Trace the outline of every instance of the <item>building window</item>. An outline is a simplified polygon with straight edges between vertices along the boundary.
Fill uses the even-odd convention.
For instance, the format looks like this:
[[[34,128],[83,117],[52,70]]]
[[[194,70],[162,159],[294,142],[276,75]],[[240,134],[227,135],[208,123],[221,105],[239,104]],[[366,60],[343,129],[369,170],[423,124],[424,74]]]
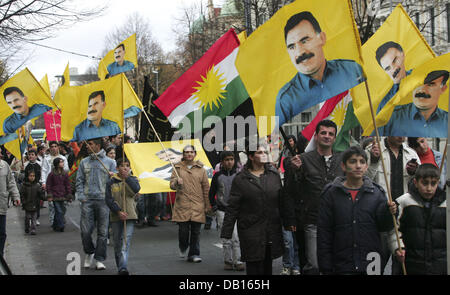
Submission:
[[[312,113],[310,112],[305,112],[301,113],[301,122],[304,123],[310,123],[312,119]]]

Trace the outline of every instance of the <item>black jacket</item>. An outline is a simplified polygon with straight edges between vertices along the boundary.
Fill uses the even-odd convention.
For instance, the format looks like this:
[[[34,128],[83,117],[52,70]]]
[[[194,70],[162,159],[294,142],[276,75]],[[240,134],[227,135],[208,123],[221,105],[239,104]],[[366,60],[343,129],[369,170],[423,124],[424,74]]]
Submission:
[[[386,197],[383,188],[365,177],[363,185],[353,201],[351,195],[343,185],[345,177],[338,177],[334,182],[326,186],[320,198],[320,206],[317,227],[317,250],[319,269],[322,273],[365,273],[367,266],[371,261],[367,261],[367,255],[371,252],[377,252],[381,254],[381,244],[379,232],[388,231],[393,228],[393,218],[389,211]]]
[[[45,195],[41,188],[40,184],[35,182],[33,184],[27,181],[22,184],[22,185],[20,189],[20,194],[22,206],[23,209],[27,211],[31,211],[33,212],[38,210],[40,205],[40,201],[45,199]]]
[[[342,176],[343,172],[340,166],[341,160],[341,153],[333,153],[331,160],[331,164],[329,170],[326,166],[324,157],[315,150],[308,152],[300,155],[302,163],[300,169],[294,171],[289,163],[285,179],[285,186],[283,190],[284,206],[286,213],[285,226],[309,224],[316,224],[317,220],[319,203],[319,197],[326,184],[333,182],[337,176]],[[290,160],[285,162],[290,163]]]
[[[211,183],[209,193],[209,198],[211,206],[215,209],[216,208],[221,211],[225,211],[227,206],[228,206],[228,202],[230,194],[232,182],[236,175],[236,168],[234,167],[229,172],[223,168],[218,172],[214,174]]]
[[[236,220],[241,252],[241,260],[247,262],[264,260],[265,254],[265,248],[268,243],[272,243],[272,259],[282,256],[284,249],[282,231],[282,223],[280,213],[280,206],[281,180],[279,174],[274,168],[267,165],[264,173],[260,177],[261,184],[257,182],[253,175],[245,168],[237,174],[232,183],[230,198],[226,210],[221,233],[221,237],[227,239],[231,239]]]
[[[422,198],[414,184],[410,182],[408,187],[410,192],[396,199],[399,209],[399,233],[403,241],[405,248],[405,263],[407,274],[428,274],[447,275],[446,215],[446,193],[438,188],[434,197],[429,202]],[[395,237],[395,233],[391,233],[391,250],[395,251],[398,247]]]

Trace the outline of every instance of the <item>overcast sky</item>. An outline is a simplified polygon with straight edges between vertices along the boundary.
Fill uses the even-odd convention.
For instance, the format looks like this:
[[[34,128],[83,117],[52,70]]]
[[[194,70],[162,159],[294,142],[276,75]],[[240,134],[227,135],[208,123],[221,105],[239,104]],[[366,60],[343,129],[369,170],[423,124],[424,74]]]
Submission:
[[[122,26],[129,15],[136,11],[147,18],[151,26],[153,36],[159,41],[162,46],[164,51],[167,52],[174,49],[174,36],[172,32],[175,17],[180,15],[181,9],[193,2],[197,2],[200,0],[164,0],[160,1],[152,0],[90,0],[90,3],[108,3],[108,8],[104,15],[87,22],[83,22],[75,25],[68,29],[57,31],[55,37],[38,43],[57,48],[86,55],[99,57],[105,45],[105,39],[106,35],[118,27]],[[27,52],[31,57],[22,68],[28,67],[39,81],[47,73],[50,81],[54,80],[54,75],[61,75],[68,61],[71,67],[77,67],[80,74],[85,72],[88,68],[98,62],[92,59],[41,47],[33,45],[26,45]],[[225,0],[214,0],[214,5],[219,8]],[[201,0],[205,2],[208,0]]]

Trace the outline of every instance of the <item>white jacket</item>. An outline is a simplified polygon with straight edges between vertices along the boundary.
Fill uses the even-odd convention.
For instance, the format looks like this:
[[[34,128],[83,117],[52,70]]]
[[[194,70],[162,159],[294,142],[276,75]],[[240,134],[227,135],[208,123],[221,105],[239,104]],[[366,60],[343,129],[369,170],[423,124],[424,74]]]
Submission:
[[[367,175],[371,179],[378,184],[383,187],[386,192],[386,196],[388,197],[387,192],[386,183],[383,172],[383,167],[381,161],[381,156],[377,163],[373,163],[371,161],[370,152],[373,145],[369,145],[366,149],[366,153],[368,154],[369,164]],[[403,172],[403,185],[404,193],[408,192],[408,183],[413,176],[409,175],[406,170],[406,163],[415,158],[418,164],[421,165],[420,159],[416,152],[412,149],[404,142],[403,145],[403,163],[404,167]],[[389,152],[385,144],[384,137],[380,138],[381,150],[384,160],[388,182],[391,178],[391,172],[390,157]]]

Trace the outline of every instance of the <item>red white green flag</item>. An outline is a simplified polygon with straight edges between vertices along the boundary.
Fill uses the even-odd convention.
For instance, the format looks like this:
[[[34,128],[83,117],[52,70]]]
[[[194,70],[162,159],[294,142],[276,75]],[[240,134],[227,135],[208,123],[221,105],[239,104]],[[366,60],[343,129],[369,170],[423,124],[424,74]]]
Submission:
[[[354,113],[353,108],[352,98],[348,90],[326,101],[309,125],[303,129],[302,133],[310,142],[306,150],[310,150],[315,145],[313,138],[317,124],[324,119],[329,119],[336,123],[338,128],[336,138],[333,149],[337,151],[345,151],[350,145],[350,135],[349,133],[350,129],[357,127],[359,123]]]
[[[166,115],[173,127],[179,128],[179,123],[186,117],[190,120],[192,133],[203,129],[202,123],[205,118],[214,115],[220,119],[207,121],[211,124],[224,118],[228,115],[249,97],[237,71],[235,64],[236,57],[239,49],[239,40],[233,29],[231,29],[217,40],[205,54],[190,68],[178,79],[168,87],[166,91],[155,101],[155,105]],[[201,115],[201,121],[193,119],[200,118]]]

